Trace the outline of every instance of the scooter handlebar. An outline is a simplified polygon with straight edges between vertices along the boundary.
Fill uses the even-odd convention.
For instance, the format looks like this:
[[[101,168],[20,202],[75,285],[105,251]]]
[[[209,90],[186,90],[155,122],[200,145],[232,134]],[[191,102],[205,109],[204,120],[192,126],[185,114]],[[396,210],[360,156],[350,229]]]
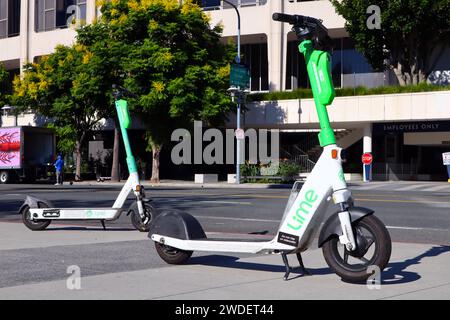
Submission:
[[[281,13],[274,13],[271,18],[275,21],[277,21],[291,24],[295,26],[315,26],[321,24],[321,20],[312,17],[300,15],[292,15]]]

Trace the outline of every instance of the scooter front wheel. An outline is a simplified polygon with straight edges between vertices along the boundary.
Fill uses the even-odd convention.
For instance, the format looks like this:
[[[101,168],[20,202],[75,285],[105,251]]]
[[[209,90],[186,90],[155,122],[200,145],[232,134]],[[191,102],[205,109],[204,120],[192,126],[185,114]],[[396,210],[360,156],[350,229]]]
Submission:
[[[142,219],[138,211],[137,212],[137,208],[131,212],[131,221],[134,228],[142,232],[148,232],[150,227],[150,224],[152,220],[156,213],[156,209],[148,203],[143,203],[144,209],[144,219]]]
[[[390,236],[384,224],[378,218],[373,215],[368,215],[352,224],[357,247],[354,251],[348,251],[344,245],[340,244],[338,237],[330,238],[322,247],[324,257],[329,267],[345,281],[357,283],[365,282],[374,272],[368,267],[375,266],[381,271],[386,267],[389,261],[391,253],[391,241]]]
[[[157,242],[155,242],[155,248],[158,254],[163,260],[169,264],[183,264],[188,261],[188,260],[191,256],[193,252],[194,251],[186,251],[174,248]]]
[[[30,208],[29,206],[25,206],[22,210],[21,214],[22,216],[22,220],[25,226],[31,230],[34,231],[40,231],[44,230],[50,225],[51,221],[52,220],[36,220],[32,219],[31,215]],[[40,207],[48,207],[44,205],[42,203]]]

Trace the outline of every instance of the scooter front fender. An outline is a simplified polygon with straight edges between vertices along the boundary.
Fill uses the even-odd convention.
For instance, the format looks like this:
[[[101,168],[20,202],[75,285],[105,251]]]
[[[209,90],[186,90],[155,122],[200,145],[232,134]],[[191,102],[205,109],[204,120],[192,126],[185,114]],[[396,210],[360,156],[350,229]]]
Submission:
[[[322,247],[325,242],[334,236],[338,237],[342,235],[342,230],[341,225],[338,214],[340,212],[336,212],[329,217],[323,226],[320,233],[318,242],[318,246]],[[350,219],[352,223],[356,222],[366,216],[374,213],[374,210],[362,207],[351,207],[347,210],[350,214]]]
[[[23,204],[21,206],[18,212],[21,213],[25,207],[34,208],[41,208],[43,207],[54,208],[54,206],[49,200],[43,199],[39,199],[35,197],[27,195],[25,200]]]

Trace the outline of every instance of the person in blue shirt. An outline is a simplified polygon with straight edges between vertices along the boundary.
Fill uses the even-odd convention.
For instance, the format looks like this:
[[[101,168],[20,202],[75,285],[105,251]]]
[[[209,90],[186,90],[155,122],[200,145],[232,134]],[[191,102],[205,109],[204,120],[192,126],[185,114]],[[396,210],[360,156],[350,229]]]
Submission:
[[[55,185],[62,185],[63,183],[63,173],[62,175],[64,164],[64,160],[63,160],[61,155],[58,155],[57,159],[54,165],[56,169],[56,181]]]

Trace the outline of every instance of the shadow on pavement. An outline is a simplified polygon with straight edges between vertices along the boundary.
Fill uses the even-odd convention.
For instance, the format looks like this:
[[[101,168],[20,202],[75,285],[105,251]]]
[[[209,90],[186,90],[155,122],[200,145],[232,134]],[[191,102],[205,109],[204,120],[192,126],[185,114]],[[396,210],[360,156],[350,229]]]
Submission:
[[[417,272],[406,271],[407,268],[413,265],[420,264],[423,258],[435,257],[444,253],[450,252],[450,246],[441,245],[439,246],[434,246],[429,249],[423,253],[413,258],[406,260],[402,262],[389,263],[388,266],[382,274],[382,285],[388,285],[406,283],[416,281],[422,277]]]
[[[422,277],[416,272],[406,271],[407,268],[413,265],[420,264],[423,258],[435,257],[444,253],[450,252],[450,246],[440,245],[442,246],[434,246],[423,253],[411,259],[408,259],[402,262],[389,263],[388,266],[382,274],[382,285],[389,285],[413,282],[418,280]],[[189,264],[196,264],[221,267],[270,272],[279,272],[281,278],[286,270],[280,260],[280,265],[247,262],[239,261],[240,257],[220,255],[209,255],[205,256],[195,257],[191,258]],[[307,268],[307,271],[312,275],[325,275],[335,273],[329,268]],[[293,263],[292,266],[291,274],[296,274],[296,276],[290,277],[289,281],[302,276],[303,274],[298,266]],[[361,285],[367,285],[364,281]]]
[[[232,256],[218,255],[210,255],[206,256],[194,257],[190,259],[188,264],[196,264],[220,267],[234,268],[237,269],[250,270],[271,272],[275,272],[280,273],[280,278],[282,278],[285,272],[285,268],[282,262],[280,256],[280,265],[247,262],[239,261],[239,257]],[[310,268],[306,267],[308,272],[312,275],[324,275],[334,273],[328,268]],[[291,276],[289,280],[297,278],[304,275],[300,269],[300,267],[292,263],[291,268],[291,275],[297,274],[295,277]]]
[[[71,227],[67,226],[62,226],[60,227],[50,227],[44,231],[42,232],[61,231],[92,231],[106,232],[115,231],[132,231],[139,232],[135,230],[137,229],[131,228],[109,228],[107,227],[105,231],[100,225],[100,227],[88,226],[84,227],[80,226],[75,226]]]

